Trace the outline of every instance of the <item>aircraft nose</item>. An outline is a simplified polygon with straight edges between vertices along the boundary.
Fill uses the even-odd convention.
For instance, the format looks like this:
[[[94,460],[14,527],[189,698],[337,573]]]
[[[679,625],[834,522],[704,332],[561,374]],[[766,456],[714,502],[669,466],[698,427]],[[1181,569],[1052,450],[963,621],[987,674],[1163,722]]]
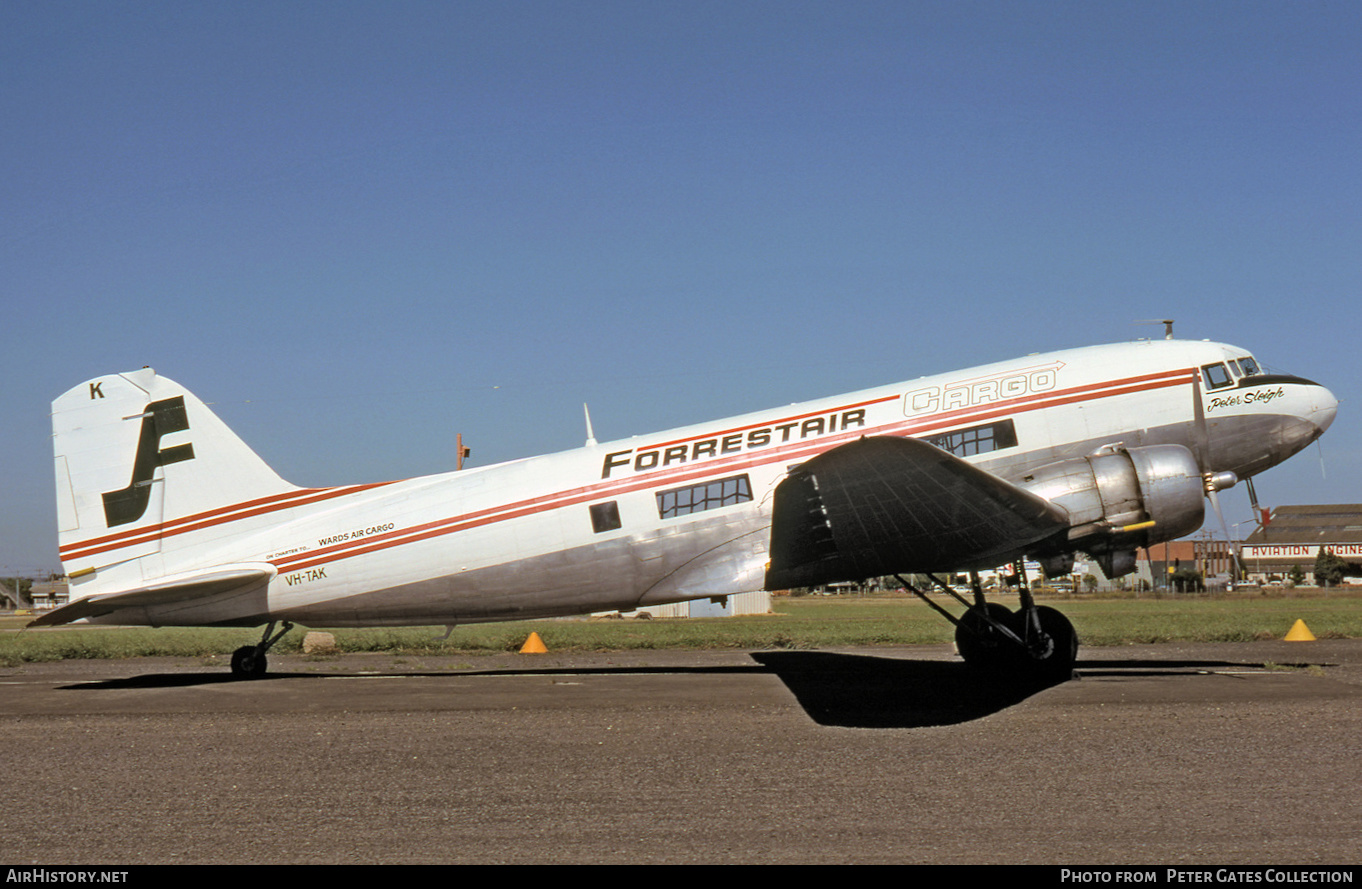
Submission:
[[[1322,386],[1316,386],[1312,394],[1312,409],[1307,418],[1318,428],[1318,434],[1322,435],[1331,425],[1337,413],[1338,400],[1331,391]]]

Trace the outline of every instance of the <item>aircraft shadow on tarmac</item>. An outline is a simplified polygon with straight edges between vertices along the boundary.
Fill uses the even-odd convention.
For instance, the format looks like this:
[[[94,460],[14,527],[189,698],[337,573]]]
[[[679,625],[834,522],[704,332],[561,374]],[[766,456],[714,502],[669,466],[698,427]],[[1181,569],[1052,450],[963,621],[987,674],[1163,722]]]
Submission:
[[[871,728],[897,728],[951,725],[978,719],[1008,708],[1056,683],[1013,679],[971,669],[960,662],[917,660],[821,652],[759,652],[752,656],[781,679],[813,720],[822,725]]]
[[[386,674],[410,677],[476,677],[480,675],[596,675],[653,673],[702,677],[707,674],[775,674],[815,722],[827,726],[874,728],[909,728],[967,722],[1012,706],[1048,686],[1032,682],[1015,682],[976,673],[960,663],[806,651],[802,652],[754,652],[752,666],[642,667],[638,666],[523,668],[432,673],[422,670]],[[63,686],[66,690],[115,690],[189,688],[241,681],[230,674],[215,673],[152,673]],[[273,672],[250,682],[264,686],[282,679],[316,679],[353,678],[355,674]]]
[[[958,661],[920,660],[820,652],[761,652],[751,656],[782,679],[812,719],[826,726],[899,728],[941,726],[967,722],[1000,712],[1047,688],[1082,678],[1144,678],[1183,676],[1247,668],[1261,668],[1262,664],[1219,661],[1195,661],[1081,660],[1072,680],[1039,680],[1021,673],[1007,675],[975,670]]]
[[[386,673],[390,676],[431,677],[657,674],[694,676],[702,682],[705,675],[771,673],[782,681],[811,719],[821,725],[866,728],[913,728],[958,724],[993,715],[1059,683],[974,670],[960,662],[810,651],[769,651],[751,653],[756,666],[577,667],[443,671],[412,670]],[[1137,677],[1170,676],[1262,665],[1221,661],[1143,661],[1123,660],[1081,660],[1076,677]],[[182,688],[241,682],[225,672],[195,672],[191,673],[158,673],[66,685],[65,690]],[[272,672],[249,683],[263,687],[277,680],[356,678],[352,672]]]
[[[153,673],[102,680],[94,680],[59,686],[60,690],[92,691],[195,687],[246,682],[253,686],[263,686],[273,681],[286,680],[324,680],[365,678],[375,674],[347,671],[325,672],[318,671],[296,672],[273,670],[264,675],[245,681],[225,672]],[[492,676],[553,676],[631,674],[681,674],[696,675],[730,673],[756,673],[767,672],[758,667],[742,666],[714,667],[569,667],[534,669],[503,668],[483,670],[384,670],[383,675],[391,677],[438,678]]]
[[[981,718],[1013,705],[1051,684],[1010,680],[972,670],[962,663],[805,651],[753,652],[753,666],[583,667],[500,669],[435,673],[421,670],[385,673],[390,676],[431,677],[582,675],[602,676],[646,673],[693,676],[700,682],[708,674],[775,674],[793,694],[812,720],[820,724],[853,727],[903,728],[953,724]],[[64,689],[85,691],[183,688],[241,682],[225,672],[197,672],[189,673],[154,673],[66,685]],[[278,680],[353,678],[353,673],[273,671],[249,683],[263,687]]]

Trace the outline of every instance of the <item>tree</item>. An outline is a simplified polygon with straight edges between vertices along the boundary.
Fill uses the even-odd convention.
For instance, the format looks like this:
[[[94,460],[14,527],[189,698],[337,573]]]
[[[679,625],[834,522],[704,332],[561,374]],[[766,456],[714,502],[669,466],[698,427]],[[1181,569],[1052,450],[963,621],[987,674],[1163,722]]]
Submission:
[[[1316,584],[1322,587],[1338,586],[1342,581],[1347,565],[1345,561],[1326,548],[1321,548],[1316,560],[1314,568],[1314,576]]]
[[[1203,592],[1205,588],[1201,573],[1190,567],[1180,568],[1170,576],[1170,583],[1177,592]]]
[[[21,599],[26,599],[34,582],[32,578],[22,577],[7,577],[5,578],[0,578],[0,584],[7,592],[12,591],[17,592]]]

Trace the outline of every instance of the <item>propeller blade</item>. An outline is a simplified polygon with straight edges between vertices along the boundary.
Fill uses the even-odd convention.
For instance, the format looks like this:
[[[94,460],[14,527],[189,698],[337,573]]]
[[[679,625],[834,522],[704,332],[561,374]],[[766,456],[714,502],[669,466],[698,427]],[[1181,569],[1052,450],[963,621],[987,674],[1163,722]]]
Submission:
[[[1211,472],[1209,439],[1202,396],[1201,374],[1198,369],[1194,375],[1192,383],[1193,403],[1193,431],[1192,442],[1194,455],[1203,474]]]

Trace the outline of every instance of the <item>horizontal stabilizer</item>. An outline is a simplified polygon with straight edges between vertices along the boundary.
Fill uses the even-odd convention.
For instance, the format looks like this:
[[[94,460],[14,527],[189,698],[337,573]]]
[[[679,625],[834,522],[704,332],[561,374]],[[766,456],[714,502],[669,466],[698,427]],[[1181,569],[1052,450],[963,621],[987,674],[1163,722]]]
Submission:
[[[277,572],[273,565],[266,563],[243,563],[221,566],[195,573],[168,577],[146,586],[87,597],[47,613],[27,625],[31,627],[55,626],[86,618],[100,617],[131,609],[143,609],[193,603],[210,597],[257,588],[263,589]],[[135,623],[156,623],[139,619]]]
[[[922,573],[994,567],[1019,557],[1034,544],[1068,528],[1067,513],[1047,501],[918,439],[867,437],[833,449],[795,468],[775,491],[768,590],[862,579],[898,573]]]

